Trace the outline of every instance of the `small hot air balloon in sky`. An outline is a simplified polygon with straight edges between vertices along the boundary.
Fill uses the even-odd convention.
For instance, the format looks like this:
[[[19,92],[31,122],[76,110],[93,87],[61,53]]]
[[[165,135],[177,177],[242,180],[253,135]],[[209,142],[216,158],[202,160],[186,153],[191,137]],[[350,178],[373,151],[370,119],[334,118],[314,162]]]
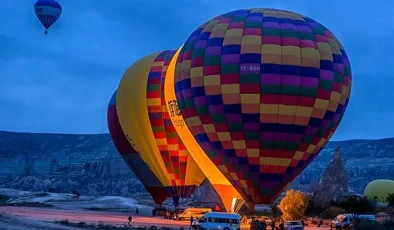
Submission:
[[[364,195],[368,197],[369,199],[373,200],[378,199],[376,200],[383,203],[387,203],[387,198],[389,194],[394,194],[394,180],[380,179],[379,180],[375,180],[369,183],[366,187],[364,191]]]
[[[126,72],[120,82],[117,95],[117,105],[118,113],[121,126],[129,141],[138,152],[144,161],[152,170],[170,194],[174,202],[175,207],[179,205],[179,198],[190,197],[205,178],[203,173],[195,162],[178,136],[168,116],[164,100],[162,100],[161,83],[161,77],[164,73],[175,51],[164,51],[158,53],[152,54],[141,59],[132,65]]]
[[[218,169],[208,157],[197,142],[186,125],[180,113],[179,108],[175,94],[174,82],[174,78],[176,61],[179,55],[181,47],[175,54],[168,66],[165,75],[162,75],[162,84],[164,84],[164,94],[165,101],[172,123],[183,142],[189,151],[189,152],[217,193],[223,204],[227,212],[238,212],[245,202],[240,195],[231,184]]]
[[[107,121],[111,137],[113,141],[116,148],[129,167],[132,171],[137,177],[144,186],[148,192],[152,197],[156,205],[161,205],[166,198],[170,197],[169,193],[166,190],[158,179],[151,170],[144,162],[133,147],[132,147],[124,134],[120,125],[117,113],[116,104],[116,90],[110,100],[107,112]]]
[[[34,10],[37,17],[45,28],[46,28],[45,33],[46,34],[48,33],[48,29],[58,20],[62,13],[62,8],[60,4],[57,1],[53,0],[39,0],[35,3],[34,8]]]
[[[337,38],[324,26],[312,19],[296,13],[281,10],[256,8],[238,10],[218,16],[199,27],[191,34],[180,51],[175,72],[175,90],[180,112],[193,136],[210,159],[238,191],[253,211],[255,204],[273,203],[286,187],[312,162],[334,133],[341,121],[349,101],[352,77],[348,56]]]

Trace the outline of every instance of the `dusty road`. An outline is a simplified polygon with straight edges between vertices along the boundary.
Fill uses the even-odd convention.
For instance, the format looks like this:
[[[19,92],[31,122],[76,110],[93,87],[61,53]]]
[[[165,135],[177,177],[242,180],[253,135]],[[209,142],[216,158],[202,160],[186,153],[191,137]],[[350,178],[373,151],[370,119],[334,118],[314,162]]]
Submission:
[[[88,211],[82,210],[66,210],[47,208],[18,207],[8,206],[0,207],[0,213],[4,213],[10,215],[29,218],[39,220],[48,221],[52,221],[67,220],[71,222],[84,222],[89,223],[96,224],[100,222],[107,224],[118,226],[122,226],[127,223],[128,215],[123,213],[107,212]],[[188,226],[188,221],[183,221],[167,220],[162,218],[156,217],[137,216],[133,215],[133,220],[132,225],[139,226],[150,226],[155,225],[160,226],[177,227],[184,226],[184,227]]]
[[[48,208],[17,207],[7,206],[2,206],[0,209],[0,213],[14,216],[27,218],[36,220],[47,221],[53,221],[66,220],[77,223],[82,222],[97,224],[100,222],[104,222],[106,224],[117,226],[124,226],[127,222],[127,214],[122,213],[110,212],[103,212],[79,210],[67,210]],[[148,227],[153,225],[157,226],[176,227],[178,228],[182,226],[184,227],[188,227],[189,223],[188,221],[182,221],[168,220],[158,217],[137,216],[133,215],[133,226],[148,226]],[[305,229],[314,230],[323,229],[327,229],[329,228],[306,227]]]

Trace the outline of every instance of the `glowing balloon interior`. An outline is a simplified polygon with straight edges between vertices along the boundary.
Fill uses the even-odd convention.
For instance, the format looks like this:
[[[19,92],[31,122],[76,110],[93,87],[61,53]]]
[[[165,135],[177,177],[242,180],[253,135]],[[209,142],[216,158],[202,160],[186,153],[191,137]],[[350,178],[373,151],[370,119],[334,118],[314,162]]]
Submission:
[[[281,193],[312,161],[326,144],[337,128],[345,112],[350,97],[352,76],[347,54],[335,36],[325,27],[312,19],[292,12],[272,9],[243,9],[223,14],[207,22],[193,32],[185,43],[178,58],[175,73],[176,95],[181,113],[193,136],[211,160],[250,205],[272,203]]]
[[[155,203],[159,205],[163,203],[166,198],[170,197],[170,195],[150,169],[144,162],[133,147],[129,143],[123,132],[118,119],[116,105],[116,90],[110,100],[107,112],[107,121],[110,134],[116,148],[128,166],[141,182],[152,197]]]
[[[165,75],[162,75],[162,84],[164,84],[164,92],[165,104],[169,113],[171,121],[178,135],[197,164],[214,188],[221,200],[227,212],[238,212],[244,203],[239,194],[208,157],[198,144],[188,128],[186,126],[182,116],[179,112],[175,95],[174,81],[175,67],[176,61],[179,55],[180,48],[174,55],[166,71]]]
[[[35,3],[34,8],[34,10],[37,17],[45,28],[46,28],[45,33],[46,34],[48,33],[48,29],[58,20],[62,13],[62,8],[60,4],[57,1],[53,0],[39,0]]]

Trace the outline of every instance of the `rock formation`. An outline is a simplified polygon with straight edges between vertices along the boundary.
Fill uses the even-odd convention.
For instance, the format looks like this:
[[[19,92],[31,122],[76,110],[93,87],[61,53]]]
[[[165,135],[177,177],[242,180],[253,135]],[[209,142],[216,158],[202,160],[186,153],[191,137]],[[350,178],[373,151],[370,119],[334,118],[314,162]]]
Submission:
[[[145,191],[142,185],[136,179],[115,149],[109,134],[83,135],[57,134],[42,134],[7,132],[0,131],[0,187],[38,191],[46,191],[46,189],[54,189],[58,192],[69,192],[70,188],[74,187],[84,195],[119,195],[126,196]],[[340,144],[343,156],[346,160],[346,169],[348,174],[349,190],[358,194],[362,194],[366,185],[373,180],[383,178],[394,179],[393,169],[394,165],[394,138],[375,140],[353,140],[328,143],[315,159],[289,187],[298,190],[309,190],[311,184],[317,184],[322,174],[335,153],[335,148]],[[195,200],[197,201],[202,198],[210,200],[217,200],[215,193],[211,187],[206,187],[205,184],[197,191]]]
[[[347,174],[345,166],[345,161],[342,155],[339,147],[336,147],[335,153],[333,157],[329,163],[327,168],[320,180],[312,189],[313,199],[317,201],[327,201],[336,200],[348,194],[349,190]]]

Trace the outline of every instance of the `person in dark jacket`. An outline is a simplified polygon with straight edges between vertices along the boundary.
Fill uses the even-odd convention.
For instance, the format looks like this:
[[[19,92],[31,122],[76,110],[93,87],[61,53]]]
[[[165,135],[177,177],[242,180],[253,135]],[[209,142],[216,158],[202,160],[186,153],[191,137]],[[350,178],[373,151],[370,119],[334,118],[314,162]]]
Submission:
[[[138,206],[135,210],[135,214],[138,215],[139,215],[139,211]]]
[[[275,228],[275,221],[274,219],[271,223],[271,229],[274,230]]]
[[[282,220],[279,225],[279,229],[282,230],[284,230],[284,224]]]
[[[128,225],[131,226],[131,224],[132,220],[133,220],[131,215],[129,215],[128,218]]]
[[[194,219],[192,215],[190,218],[190,226],[191,228],[194,221]]]

